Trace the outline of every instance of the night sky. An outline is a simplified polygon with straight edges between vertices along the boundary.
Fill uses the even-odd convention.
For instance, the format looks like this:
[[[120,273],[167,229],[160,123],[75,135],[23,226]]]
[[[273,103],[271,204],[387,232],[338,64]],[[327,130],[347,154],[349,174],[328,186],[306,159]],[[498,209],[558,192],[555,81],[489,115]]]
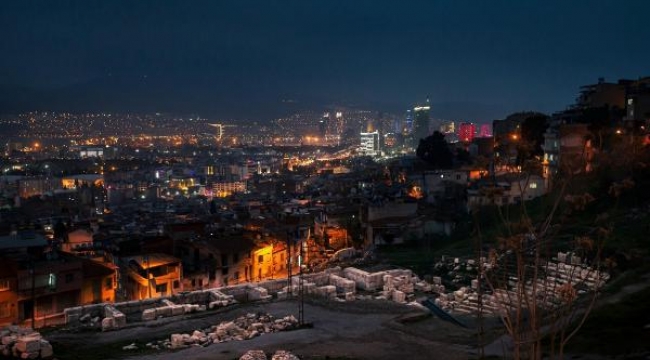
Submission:
[[[319,109],[332,104],[352,105],[386,111],[401,112],[430,95],[434,117],[481,121],[502,117],[516,110],[558,111],[572,103],[581,85],[594,83],[601,77],[612,80],[650,75],[650,0],[577,1],[530,1],[518,0],[380,1],[376,0],[276,1],[267,0],[197,1],[39,1],[2,1],[0,12],[0,113],[34,110],[173,112],[215,117],[264,118],[303,108]]]

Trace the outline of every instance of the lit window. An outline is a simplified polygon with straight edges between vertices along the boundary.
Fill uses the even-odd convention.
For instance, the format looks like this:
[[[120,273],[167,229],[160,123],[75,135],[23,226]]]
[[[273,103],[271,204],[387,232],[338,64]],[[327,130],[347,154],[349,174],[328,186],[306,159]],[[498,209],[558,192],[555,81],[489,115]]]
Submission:
[[[167,294],[167,283],[163,284],[156,285],[156,293]]]
[[[535,182],[531,183],[530,182],[529,187],[532,189],[536,189],[537,187],[537,183],[533,183]]]
[[[0,279],[0,291],[5,291],[10,290],[9,279]]]

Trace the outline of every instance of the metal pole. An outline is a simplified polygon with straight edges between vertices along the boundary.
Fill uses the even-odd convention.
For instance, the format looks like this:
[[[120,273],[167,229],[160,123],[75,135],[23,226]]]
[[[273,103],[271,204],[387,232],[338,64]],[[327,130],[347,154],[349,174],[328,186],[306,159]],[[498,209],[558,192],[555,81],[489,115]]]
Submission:
[[[303,275],[302,263],[303,259],[303,242],[301,238],[300,244],[300,249],[299,254],[300,252],[299,271],[299,301],[298,318],[299,326],[303,327],[304,323],[304,298]]]
[[[288,273],[287,282],[288,280],[287,287],[287,293],[289,297],[292,296],[292,272],[291,251],[291,240],[290,231],[287,231],[287,275]]]
[[[35,267],[33,263],[32,262],[30,272],[32,276],[31,290],[32,308],[31,319],[31,323],[32,329],[35,329],[35,316],[36,308],[35,287]]]
[[[151,276],[150,271],[149,260],[148,255],[145,255],[144,259],[147,267],[147,282],[148,294],[148,298],[151,298]]]

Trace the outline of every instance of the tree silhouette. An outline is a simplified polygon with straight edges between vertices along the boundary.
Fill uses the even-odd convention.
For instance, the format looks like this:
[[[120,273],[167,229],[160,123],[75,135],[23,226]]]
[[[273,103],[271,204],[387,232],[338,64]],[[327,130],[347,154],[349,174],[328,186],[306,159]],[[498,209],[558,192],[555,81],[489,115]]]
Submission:
[[[544,152],[542,147],[544,140],[544,134],[549,125],[548,120],[550,119],[545,114],[535,113],[523,120],[521,127],[521,140],[518,144],[517,151],[517,164],[521,165],[526,161],[536,157],[541,157]]]
[[[445,135],[436,130],[434,133],[426,138],[420,140],[416,153],[417,157],[421,159],[430,165],[435,169],[452,169],[454,156],[445,139]]]

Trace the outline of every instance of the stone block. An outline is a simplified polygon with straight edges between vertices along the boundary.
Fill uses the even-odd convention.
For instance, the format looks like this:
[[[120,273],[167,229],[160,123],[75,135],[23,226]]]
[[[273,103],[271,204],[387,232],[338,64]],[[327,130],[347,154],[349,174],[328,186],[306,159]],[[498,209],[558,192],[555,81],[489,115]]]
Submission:
[[[110,317],[106,318],[104,318],[101,323],[102,331],[106,331],[113,330],[115,327],[114,318]]]
[[[167,306],[172,307],[176,305],[175,303],[167,299],[162,299],[161,302],[164,306]]]
[[[46,341],[41,341],[40,352],[40,357],[44,359],[48,359],[52,357],[53,355],[53,349],[50,343]]]
[[[168,306],[161,306],[163,307],[158,307],[156,308],[157,316],[161,317],[170,317],[172,314],[172,308]]]
[[[124,314],[120,312],[120,313],[115,314],[114,318],[113,316],[114,322],[114,327],[117,328],[121,328],[125,327],[127,323],[127,319],[125,315]]]
[[[392,300],[399,303],[405,303],[406,301],[406,295],[404,292],[397,290],[396,290],[392,292]]]
[[[335,275],[330,275],[329,280],[329,285],[332,285],[336,287],[337,292],[341,293],[356,292],[356,285],[355,281],[348,279]]]
[[[26,352],[33,353],[37,353],[40,349],[40,339],[28,338],[25,337],[18,339],[15,345],[14,346],[17,350],[23,353]]]
[[[171,348],[174,349],[185,347],[185,343],[184,339],[183,334],[172,334],[170,338],[171,342]]]
[[[155,320],[157,317],[157,312],[155,308],[151,309],[145,309],[142,314],[142,320],[144,321],[148,321]]]
[[[280,300],[286,300],[288,297],[288,293],[285,291],[281,291],[277,292],[277,299]]]
[[[261,287],[251,287],[247,289],[247,295],[249,300],[252,301],[257,301],[270,299],[271,297],[266,289]]]
[[[171,316],[177,316],[182,315],[185,313],[185,309],[183,305],[172,305],[174,306],[170,306],[171,310]]]
[[[317,287],[315,293],[320,296],[329,297],[333,294],[335,297],[336,293],[336,287],[332,285],[325,285],[327,286]]]
[[[271,360],[300,360],[297,356],[287,351],[281,350],[277,350],[273,356],[272,356]]]
[[[420,281],[414,284],[414,290],[420,291],[423,292],[430,292],[433,290],[433,286],[430,284],[424,281]]]
[[[471,279],[471,288],[474,289],[478,289],[478,281],[477,279],[473,279],[472,281]]]
[[[249,350],[238,359],[240,360],[266,360],[268,359],[264,351],[260,350]]]
[[[65,323],[69,325],[74,325],[79,323],[80,315],[78,314],[70,313],[66,313],[65,316]]]

